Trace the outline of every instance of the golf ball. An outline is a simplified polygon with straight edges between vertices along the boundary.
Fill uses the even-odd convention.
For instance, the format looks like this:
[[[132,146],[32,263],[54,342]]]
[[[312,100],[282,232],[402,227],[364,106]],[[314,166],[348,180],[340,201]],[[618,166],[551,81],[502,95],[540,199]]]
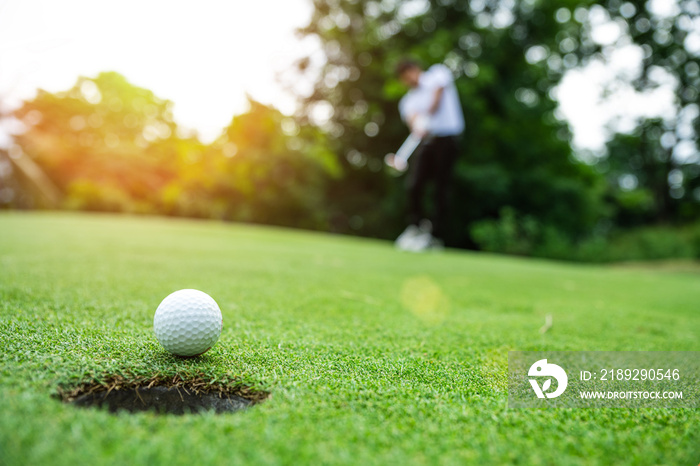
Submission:
[[[215,344],[219,337],[223,326],[222,314],[215,300],[204,292],[192,289],[183,289],[168,295],[160,304],[156,310],[154,318],[154,331],[157,339],[166,350],[178,356],[197,356],[207,351]]]

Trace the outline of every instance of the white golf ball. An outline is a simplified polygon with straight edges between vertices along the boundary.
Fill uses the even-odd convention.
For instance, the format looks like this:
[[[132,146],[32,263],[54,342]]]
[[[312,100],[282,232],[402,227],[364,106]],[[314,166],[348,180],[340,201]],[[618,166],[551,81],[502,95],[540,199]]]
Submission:
[[[204,292],[192,289],[184,289],[175,292],[166,297],[159,305],[154,315],[154,331],[157,339],[166,350],[178,356],[197,356],[209,350],[216,342],[220,336],[223,324],[221,311],[214,299]]]

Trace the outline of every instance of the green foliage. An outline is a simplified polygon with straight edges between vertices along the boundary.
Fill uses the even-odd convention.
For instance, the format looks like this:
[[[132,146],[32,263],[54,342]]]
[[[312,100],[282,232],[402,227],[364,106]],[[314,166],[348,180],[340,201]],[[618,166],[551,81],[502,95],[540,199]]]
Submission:
[[[319,38],[325,47],[327,61],[322,67],[315,91],[306,101],[307,114],[326,101],[336,110],[326,128],[338,135],[338,151],[346,153],[347,175],[335,192],[348,194],[334,204],[346,220],[353,217],[371,218],[360,232],[388,238],[400,229],[403,204],[400,180],[387,179],[378,169],[382,156],[398,147],[406,132],[396,113],[396,103],[405,91],[392,75],[393,65],[406,54],[428,64],[444,62],[454,71],[467,122],[461,158],[457,167],[449,242],[455,245],[475,245],[491,250],[556,257],[636,257],[632,249],[608,254],[604,244],[610,237],[596,232],[596,225],[610,221],[622,230],[661,221],[693,222],[700,213],[700,173],[697,156],[683,159],[673,153],[682,144],[695,146],[696,135],[689,134],[679,117],[670,121],[646,120],[630,135],[617,134],[610,144],[607,156],[598,161],[594,170],[572,157],[568,129],[556,116],[550,93],[566,70],[608,57],[611,52],[594,39],[592,17],[608,17],[621,26],[620,44],[628,40],[643,47],[644,57],[641,74],[631,80],[634,88],[643,92],[659,85],[654,75],[660,68],[677,77],[677,112],[692,115],[700,84],[697,56],[685,49],[694,19],[699,13],[693,0],[679,1],[676,15],[666,18],[653,14],[651,2],[640,1],[570,2],[503,2],[496,0],[475,3],[430,1],[423,9],[389,1],[368,2],[340,1],[329,3],[317,0],[313,20],[302,32]],[[659,235],[659,252],[648,252],[651,257],[685,254],[683,247],[672,247]],[[368,130],[372,125],[378,125],[381,137]],[[306,60],[301,72],[315,71]],[[379,207],[371,201],[376,197],[386,199]],[[377,218],[377,207],[384,212]]]
[[[694,258],[697,253],[691,241],[676,228],[662,227],[646,227],[630,231],[623,232],[612,237],[609,244],[607,260],[612,261],[651,260],[678,258]]]
[[[219,139],[213,145],[213,149],[229,156],[229,160],[223,159],[217,173],[222,183],[219,189],[234,201],[226,218],[251,222],[310,228],[327,228],[325,221],[325,181],[331,177],[336,178],[340,175],[340,169],[334,154],[329,150],[326,137],[309,125],[301,127],[293,119],[256,102],[251,102],[251,108],[246,114],[235,117]]]
[[[700,259],[700,222],[695,224],[688,227],[684,232],[684,234],[688,241],[691,245],[694,251],[694,256],[696,259]]]
[[[615,213],[614,222],[622,227],[641,225],[662,221],[692,221],[700,211],[692,197],[683,196],[677,199],[671,196],[670,173],[675,170],[686,183],[693,179],[687,175],[693,171],[691,164],[681,170],[674,161],[670,148],[664,148],[660,139],[667,131],[663,122],[659,120],[648,120],[632,134],[618,134],[608,143],[608,153],[597,165],[609,180],[609,197]]]
[[[642,225],[653,220],[655,209],[655,203],[653,194],[650,190],[642,188],[637,188],[628,191],[620,189],[612,192],[611,204],[615,210],[614,217],[617,225],[624,227]]]
[[[506,207],[501,210],[499,219],[493,220],[486,220],[474,223],[471,227],[471,234],[478,246],[485,251],[561,259],[573,259],[578,258],[574,252],[573,243],[570,237],[552,225],[543,223],[531,215],[523,215],[518,213],[511,207]]]
[[[133,86],[117,73],[103,73],[94,79],[82,78],[69,91],[53,94],[42,91],[31,101],[26,102],[14,114],[27,126],[27,131],[17,138],[17,144],[47,172],[54,183],[66,194],[68,203],[75,206],[101,205],[105,207],[123,205],[122,200],[114,204],[111,193],[106,201],[82,198],[84,194],[101,192],[112,193],[119,191],[118,196],[135,203],[146,200],[152,192],[157,192],[171,174],[167,149],[161,141],[174,139],[175,125],[172,121],[171,102],[159,99],[150,91]],[[99,185],[99,187],[85,189],[86,185]]]
[[[554,226],[539,221],[534,217],[521,214],[511,207],[502,209],[499,219],[479,221],[471,226],[471,234],[478,246],[484,251],[586,262],[642,261],[681,258],[700,258],[700,224],[682,230],[678,228],[666,226],[640,227],[633,229],[618,230],[608,233],[598,232],[573,240]]]
[[[383,155],[396,150],[408,132],[398,116],[397,103],[406,90],[393,75],[394,65],[407,54],[429,65],[443,61],[454,73],[467,124],[455,173],[447,245],[545,257],[598,261],[619,259],[687,256],[697,237],[688,230],[646,229],[650,225],[692,225],[700,215],[700,168],[696,146],[700,117],[694,116],[700,84],[700,60],[691,46],[700,13],[695,0],[678,0],[677,11],[667,18],[654,13],[654,3],[643,0],[474,1],[431,0],[424,2],[314,0],[313,18],[299,34],[319,39],[326,59],[311,56],[298,61],[298,73],[315,84],[312,94],[303,96],[300,114],[292,118],[251,100],[249,112],[235,117],[217,140],[208,145],[177,127],[172,118],[172,103],[130,83],[117,73],[103,73],[94,78],[81,78],[69,91],[53,94],[42,91],[13,114],[27,130],[15,139],[20,151],[33,159],[64,194],[66,208],[222,219],[299,227],[393,239],[404,226],[404,180],[383,170]],[[616,44],[604,45],[594,38],[595,21],[609,17],[622,31],[617,45],[640,45],[644,57],[640,73],[614,81],[643,92],[657,88],[661,70],[675,78],[675,118],[642,120],[632,132],[613,135],[606,154],[586,165],[571,152],[569,128],[558,116],[553,91],[566,71],[609,58]],[[17,177],[8,174],[8,155],[0,153],[0,207],[26,208],[38,205]],[[9,202],[7,192],[19,192]]]
[[[697,140],[700,128],[700,117],[697,113],[697,105],[700,88],[700,54],[692,45],[692,33],[697,35],[700,13],[696,0],[680,0],[673,3],[670,17],[655,11],[653,2],[638,0],[623,2],[616,0],[605,0],[596,5],[597,13],[603,12],[623,28],[618,44],[633,44],[642,48],[643,56],[639,74],[622,79],[612,85],[628,84],[635,90],[642,93],[654,91],[665,80],[674,81],[673,117],[663,119],[653,118],[641,119],[633,130],[618,134],[609,142],[606,155],[597,163],[609,176],[612,192],[620,190],[620,178],[625,176],[653,195],[654,205],[642,218],[629,218],[623,214],[621,222],[632,221],[636,223],[694,222],[700,215],[700,169]],[[609,57],[610,45],[596,44],[587,55],[587,61],[593,60],[606,61]],[[581,41],[594,45],[590,33],[592,29],[587,27]]]
[[[516,218],[516,214],[514,208],[506,207],[501,210],[500,218],[496,220],[485,220],[474,224],[471,228],[471,235],[480,247],[485,251],[524,255],[531,254],[535,245],[539,240],[540,226],[536,219],[530,216],[526,216],[521,219]]]
[[[549,93],[565,70],[547,67],[545,58],[526,58],[534,46],[553,52],[561,41],[579,35],[580,25],[572,20],[561,24],[554,19],[559,8],[586,5],[579,2],[479,2],[428,2],[422,11],[401,2],[357,2],[346,0],[331,3],[316,1],[313,19],[302,32],[320,39],[325,48],[327,61],[323,66],[313,94],[306,100],[306,114],[312,116],[317,106],[327,103],[335,110],[325,128],[337,136],[337,149],[345,155],[346,176],[335,189],[334,206],[348,219],[354,216],[372,217],[378,207],[373,199],[384,198],[379,225],[367,221],[360,232],[389,238],[402,227],[401,180],[392,179],[380,170],[384,154],[395,151],[407,133],[396,112],[397,101],[405,91],[393,75],[393,68],[400,58],[408,54],[428,65],[443,61],[455,74],[467,124],[456,174],[452,215],[454,221],[447,239],[456,246],[469,244],[467,223],[497,217],[500,209],[509,205],[526,215],[552,225],[572,238],[589,232],[603,213],[601,176],[572,157],[567,126],[554,116],[555,104]],[[309,61],[302,62],[301,73],[309,72]],[[341,226],[341,231],[350,231],[349,225]]]
[[[27,129],[16,141],[22,151],[38,163],[64,193],[64,207],[71,209],[139,213],[159,213],[193,217],[218,218],[319,229],[328,227],[325,191],[328,181],[341,173],[325,135],[311,126],[300,127],[295,120],[270,107],[250,101],[250,111],[234,118],[219,139],[210,145],[203,144],[194,136],[184,134],[172,120],[171,102],[157,98],[151,91],[134,86],[118,73],[103,73],[93,79],[81,77],[70,91],[53,94],[42,91],[14,113]]]

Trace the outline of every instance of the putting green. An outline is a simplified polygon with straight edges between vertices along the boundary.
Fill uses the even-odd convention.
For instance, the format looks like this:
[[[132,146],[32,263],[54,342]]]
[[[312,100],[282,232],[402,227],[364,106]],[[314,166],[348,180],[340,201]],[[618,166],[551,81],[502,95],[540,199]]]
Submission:
[[[0,216],[0,464],[378,464],[697,464],[700,460],[700,412],[693,410],[554,409],[550,410],[507,409],[507,352],[511,350],[700,350],[700,277],[699,273],[570,264],[455,251],[420,255],[397,252],[386,242],[272,228],[197,221],[103,215],[10,212]],[[217,383],[241,383],[272,392],[268,400],[238,414],[165,416],[78,409],[51,398],[58,388],[107,377],[146,378],[158,375],[202,378]],[[224,329],[217,345],[202,357],[180,360],[164,352],[151,332],[154,309],[172,290],[198,288],[216,298],[224,317]],[[547,315],[552,315],[552,328],[540,334]]]

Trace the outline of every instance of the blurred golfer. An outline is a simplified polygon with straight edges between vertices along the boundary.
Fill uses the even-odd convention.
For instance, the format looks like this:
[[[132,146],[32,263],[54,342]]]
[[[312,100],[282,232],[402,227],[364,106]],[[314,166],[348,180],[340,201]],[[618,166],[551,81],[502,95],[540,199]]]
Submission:
[[[453,167],[458,155],[458,139],[464,129],[464,119],[458,95],[451,72],[446,66],[437,64],[424,71],[415,61],[404,60],[396,67],[396,72],[401,81],[410,88],[399,104],[400,115],[412,133],[422,140],[411,160],[407,181],[407,188],[409,200],[409,226],[397,239],[395,244],[400,249],[410,251],[423,251],[429,249],[440,249],[444,246],[443,238],[446,220],[449,188]],[[424,213],[423,202],[427,186],[431,181],[434,185],[434,214],[428,218]]]

